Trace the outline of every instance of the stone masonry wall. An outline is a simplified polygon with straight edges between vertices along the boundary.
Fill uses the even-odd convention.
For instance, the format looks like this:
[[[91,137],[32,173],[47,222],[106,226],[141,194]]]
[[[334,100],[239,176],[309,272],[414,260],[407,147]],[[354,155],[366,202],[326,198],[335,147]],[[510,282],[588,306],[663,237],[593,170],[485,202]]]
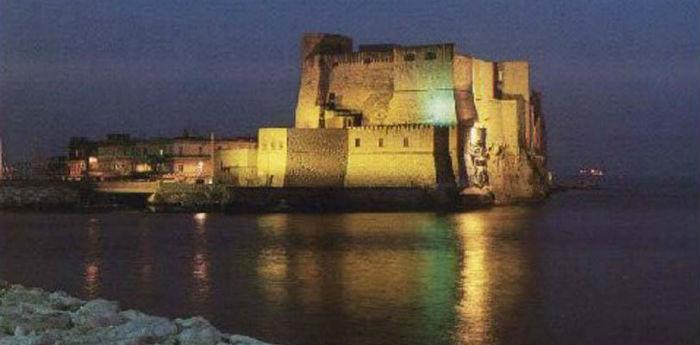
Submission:
[[[448,128],[442,129],[426,125],[405,125],[407,126],[369,127],[351,128],[348,132],[348,162],[346,182],[347,187],[427,187],[434,188],[440,184],[453,183],[451,160],[449,149],[450,143],[450,132]]]
[[[434,158],[433,128],[428,126],[403,127],[395,126],[396,127],[356,128],[349,129],[349,138],[348,171],[346,185],[351,187],[392,186],[390,187],[402,186],[431,187],[435,185],[437,175]],[[406,139],[408,146],[404,145]]]
[[[363,125],[383,125],[423,123],[437,125],[454,125],[456,121],[453,82],[453,67],[454,48],[452,44],[433,45],[409,47],[396,47],[392,51],[378,52],[345,52],[341,54],[312,56],[303,60],[299,94],[296,111],[296,128],[318,128],[322,105],[326,102],[330,93],[335,94],[337,107],[363,113]]]
[[[55,184],[39,184],[35,185],[29,184],[0,184],[0,209],[5,208],[51,208],[58,207],[60,208],[77,206],[81,201],[80,194],[78,189],[67,185]]]
[[[457,163],[458,157],[456,131],[455,127],[436,127],[428,125],[401,125],[399,126],[369,126],[344,129],[267,129],[260,131],[260,144],[258,152],[258,181],[260,186],[281,187],[415,187],[435,188],[441,185],[453,185],[457,174]]]
[[[348,150],[347,145],[348,131],[341,129],[288,129],[288,161],[286,168],[284,185],[290,187],[342,187],[345,180]]]
[[[288,146],[287,139],[288,128],[261,128],[258,133],[258,137],[259,143],[257,153],[257,164],[258,184],[262,186],[281,187],[285,185],[285,177],[287,162],[287,150]]]
[[[377,54],[365,53],[354,53],[333,57],[331,62],[328,92],[335,94],[337,108],[362,111],[365,123],[375,123],[385,121],[393,93],[393,63],[387,58],[382,59],[377,57]]]
[[[452,66],[454,53],[453,44],[439,44],[433,45],[410,47],[402,47],[394,49],[394,85],[393,96],[389,105],[387,118],[383,121],[370,121],[370,124],[392,124],[419,123],[446,126],[455,124],[456,120],[454,96],[453,70]]]

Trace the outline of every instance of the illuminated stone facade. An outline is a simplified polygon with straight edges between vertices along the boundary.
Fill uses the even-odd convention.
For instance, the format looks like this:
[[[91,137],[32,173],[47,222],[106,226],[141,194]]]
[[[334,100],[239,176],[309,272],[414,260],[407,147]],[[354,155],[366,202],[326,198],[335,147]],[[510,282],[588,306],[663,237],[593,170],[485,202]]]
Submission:
[[[125,134],[109,134],[105,140],[92,141],[86,138],[72,138],[69,145],[68,180],[81,180],[88,176],[93,180],[168,180],[189,183],[211,183],[214,179],[233,185],[249,185],[251,179],[256,179],[254,159],[256,146],[255,140],[247,138],[233,138],[215,139],[185,135],[173,138],[134,139]]]
[[[400,187],[455,188],[466,193],[492,193],[497,203],[542,197],[546,194],[547,182],[545,133],[539,94],[529,88],[529,64],[524,61],[489,62],[456,52],[453,44],[439,44],[407,47],[393,44],[362,45],[354,52],[352,38],[339,35],[314,33],[304,35],[302,41],[301,78],[296,111],[295,128],[260,129],[257,168],[258,182],[264,186],[353,187]]]

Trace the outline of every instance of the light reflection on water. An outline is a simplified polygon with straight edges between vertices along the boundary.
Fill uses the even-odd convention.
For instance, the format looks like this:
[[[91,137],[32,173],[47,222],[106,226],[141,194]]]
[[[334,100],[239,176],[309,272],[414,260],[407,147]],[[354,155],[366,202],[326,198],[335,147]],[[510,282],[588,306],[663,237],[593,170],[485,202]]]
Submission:
[[[226,332],[246,334],[280,344],[512,344],[619,343],[632,335],[637,343],[667,343],[663,333],[655,333],[638,320],[652,320],[682,339],[695,339],[693,328],[683,326],[700,316],[690,308],[700,295],[690,287],[698,281],[698,263],[688,258],[697,253],[697,233],[686,230],[698,219],[683,218],[684,211],[668,207],[651,220],[651,229],[634,222],[645,209],[637,205],[625,208],[616,203],[601,207],[573,200],[573,205],[559,209],[509,207],[458,214],[397,213],[225,215],[217,214],[168,214],[116,213],[93,215],[67,214],[0,214],[0,279],[50,289],[62,289],[85,298],[101,297],[120,301],[122,306],[171,317],[204,316]],[[579,333],[580,328],[596,329],[596,333]]]
[[[87,234],[87,244],[88,250],[85,257],[84,270],[84,289],[85,295],[89,298],[94,298],[99,297],[101,285],[100,273],[101,265],[101,252],[100,225],[99,220],[93,218],[88,219]]]
[[[353,322],[379,325],[376,331],[385,331],[382,327],[410,312],[420,315],[422,329],[401,329],[410,334],[406,339],[426,341],[432,338],[433,343],[490,344],[496,342],[496,321],[493,316],[494,304],[499,304],[500,311],[512,308],[525,287],[519,286],[527,274],[527,267],[523,267],[523,253],[517,241],[506,250],[492,251],[491,236],[521,229],[524,224],[512,220],[507,224],[496,224],[500,219],[500,210],[440,217],[432,214],[349,214],[324,217],[277,214],[258,218],[258,227],[273,240],[257,254],[259,287],[268,306],[282,311],[298,302],[312,314],[324,314],[321,304],[330,297],[338,302],[336,310]],[[371,342],[371,338],[358,334],[348,334],[341,331],[335,336],[347,336],[351,343]],[[419,334],[426,329],[428,334]]]
[[[193,310],[200,314],[206,312],[211,306],[210,257],[209,254],[207,232],[207,213],[198,213],[193,216],[195,224],[194,229],[193,248],[193,252],[191,256],[191,275],[193,286],[189,291],[190,295],[189,300]]]

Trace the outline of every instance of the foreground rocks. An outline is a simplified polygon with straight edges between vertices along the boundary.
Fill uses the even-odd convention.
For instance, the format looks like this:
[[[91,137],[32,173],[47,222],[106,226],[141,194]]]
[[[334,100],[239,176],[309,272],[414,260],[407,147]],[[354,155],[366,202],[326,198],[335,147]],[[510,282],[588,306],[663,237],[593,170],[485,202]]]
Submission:
[[[222,345],[226,344],[247,345],[270,345],[245,336],[222,333],[201,317],[171,320],[161,317],[152,316],[133,310],[121,311],[115,302],[100,299],[89,301],[84,301],[70,296],[62,292],[49,293],[39,289],[12,285],[0,280],[0,345],[76,345],[99,344],[137,345],[146,344],[181,345]]]

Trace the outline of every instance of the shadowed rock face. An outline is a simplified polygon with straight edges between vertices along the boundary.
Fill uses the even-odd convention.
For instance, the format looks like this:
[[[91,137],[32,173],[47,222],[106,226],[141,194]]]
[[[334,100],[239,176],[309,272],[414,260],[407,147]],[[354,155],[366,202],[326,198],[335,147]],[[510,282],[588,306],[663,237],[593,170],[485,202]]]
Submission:
[[[49,293],[39,289],[12,285],[0,280],[0,345],[21,344],[43,345],[58,344],[70,345],[109,344],[137,345],[144,344],[217,345],[229,344],[244,345],[270,345],[245,336],[222,333],[201,317],[171,320],[165,318],[148,315],[134,310],[121,311],[117,303],[100,299],[89,301],[85,301],[69,296],[62,292]]]

